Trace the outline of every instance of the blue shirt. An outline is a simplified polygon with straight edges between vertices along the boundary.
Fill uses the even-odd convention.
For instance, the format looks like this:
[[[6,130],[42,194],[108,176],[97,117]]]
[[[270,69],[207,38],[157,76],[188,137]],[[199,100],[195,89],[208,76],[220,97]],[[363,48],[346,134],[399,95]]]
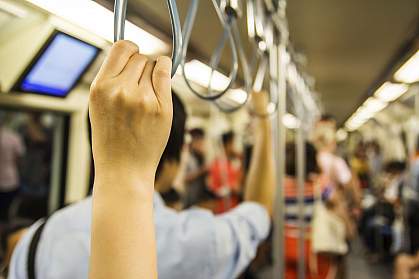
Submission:
[[[178,279],[198,278],[202,279],[227,278],[234,278],[241,273],[254,257],[259,243],[267,237],[270,225],[269,217],[266,210],[256,203],[246,202],[227,213],[215,216],[210,211],[194,208],[180,212],[175,211],[165,206],[159,194],[155,193],[154,201],[158,262],[158,274],[161,279]],[[78,203],[58,211],[50,217],[43,231],[39,244],[36,256],[36,274],[38,279],[69,279],[88,278],[90,246],[90,231],[92,202],[90,197]],[[28,248],[34,232],[39,225],[39,221],[31,227],[18,244],[14,252],[10,266],[9,279],[27,279],[26,267]]]

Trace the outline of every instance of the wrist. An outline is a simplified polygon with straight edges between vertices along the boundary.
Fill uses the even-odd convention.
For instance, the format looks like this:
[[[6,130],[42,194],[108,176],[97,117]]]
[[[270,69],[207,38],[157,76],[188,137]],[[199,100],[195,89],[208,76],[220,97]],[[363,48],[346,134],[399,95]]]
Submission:
[[[125,170],[123,171],[113,170],[107,171],[95,169],[94,188],[95,193],[100,192],[105,193],[111,195],[131,195],[140,196],[146,199],[151,199],[154,192],[154,181],[155,173],[133,173]]]

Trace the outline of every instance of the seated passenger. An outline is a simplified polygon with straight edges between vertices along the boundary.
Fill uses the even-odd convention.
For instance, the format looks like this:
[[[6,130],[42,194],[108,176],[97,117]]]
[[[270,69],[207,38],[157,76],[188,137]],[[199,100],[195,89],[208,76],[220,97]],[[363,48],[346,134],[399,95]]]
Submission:
[[[245,202],[225,214],[217,216],[206,210],[194,208],[178,212],[167,207],[158,192],[154,193],[154,213],[156,232],[158,267],[158,274],[160,279],[217,278],[236,278],[245,268],[254,257],[259,243],[267,237],[270,226],[269,214],[272,208],[274,185],[274,172],[270,120],[263,118],[254,118],[257,123],[255,133],[255,145],[244,197]],[[56,212],[47,221],[41,236],[36,254],[36,277],[42,279],[61,279],[88,278],[90,246],[90,238],[92,202],[90,197],[82,201]],[[174,178],[172,168],[178,165],[183,142],[186,117],[184,107],[177,97],[173,94],[173,119],[169,139],[157,169],[155,187],[157,191],[170,187]],[[27,279],[27,262],[29,249],[34,233],[41,223],[37,221],[19,243],[13,255],[9,275],[9,279]],[[266,94],[253,94],[253,102],[256,110],[262,114],[266,113],[268,99]]]

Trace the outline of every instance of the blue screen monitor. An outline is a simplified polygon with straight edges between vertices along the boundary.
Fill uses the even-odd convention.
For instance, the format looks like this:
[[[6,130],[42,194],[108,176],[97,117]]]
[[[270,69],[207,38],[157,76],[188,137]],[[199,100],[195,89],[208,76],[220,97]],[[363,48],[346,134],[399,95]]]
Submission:
[[[14,87],[17,91],[34,93],[58,97],[65,97],[77,83],[88,68],[98,55],[99,49],[96,47],[64,33],[56,31],[48,40],[47,42],[31,63]]]

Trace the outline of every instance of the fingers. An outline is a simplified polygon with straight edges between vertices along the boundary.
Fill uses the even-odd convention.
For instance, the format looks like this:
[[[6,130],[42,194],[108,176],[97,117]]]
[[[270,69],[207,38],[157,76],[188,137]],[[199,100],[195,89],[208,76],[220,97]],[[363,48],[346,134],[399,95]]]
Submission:
[[[153,69],[156,63],[155,61],[149,60],[148,60],[145,66],[142,74],[140,78],[140,82],[139,83],[141,88],[148,90],[152,90],[153,89],[152,82],[152,77]]]
[[[137,45],[132,42],[122,40],[114,43],[107,57],[101,67],[97,76],[98,79],[103,78],[110,78],[115,77],[121,73],[130,59],[133,55],[139,53],[139,49]]]
[[[170,57],[162,56],[157,59],[152,75],[152,82],[156,96],[159,101],[164,102],[170,99],[171,101],[171,71],[172,63]]]
[[[127,81],[134,83],[136,85],[138,85],[145,67],[148,60],[146,56],[137,53],[132,56],[131,57],[125,67],[121,75],[125,77]]]

